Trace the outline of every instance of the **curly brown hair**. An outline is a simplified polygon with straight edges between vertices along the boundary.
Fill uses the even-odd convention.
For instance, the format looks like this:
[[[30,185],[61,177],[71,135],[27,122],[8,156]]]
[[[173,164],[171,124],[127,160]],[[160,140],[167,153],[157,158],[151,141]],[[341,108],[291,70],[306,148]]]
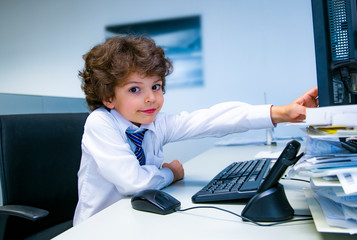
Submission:
[[[82,81],[82,88],[86,96],[86,100],[90,110],[92,111],[100,107],[104,106],[103,101],[107,100],[114,97],[114,91],[115,87],[124,84],[132,73],[137,73],[142,76],[159,76],[162,81],[162,89],[165,93],[165,86],[166,78],[172,71],[173,67],[171,62],[165,55],[163,49],[155,44],[154,40],[148,37],[131,35],[122,37],[118,36],[110,39],[105,42],[94,47],[82,57],[85,61],[85,66],[83,70],[78,73]]]

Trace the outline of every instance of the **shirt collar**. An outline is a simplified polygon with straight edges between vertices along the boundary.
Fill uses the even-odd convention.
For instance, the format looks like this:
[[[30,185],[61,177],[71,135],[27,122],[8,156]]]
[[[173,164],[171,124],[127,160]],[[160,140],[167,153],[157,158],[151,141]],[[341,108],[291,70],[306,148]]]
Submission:
[[[112,109],[111,108],[110,112],[114,117],[118,123],[120,130],[124,135],[127,129],[129,133],[138,132],[139,132],[143,130],[144,129],[146,129],[154,131],[154,123],[147,124],[143,124],[139,127],[138,127],[122,116],[116,110]]]

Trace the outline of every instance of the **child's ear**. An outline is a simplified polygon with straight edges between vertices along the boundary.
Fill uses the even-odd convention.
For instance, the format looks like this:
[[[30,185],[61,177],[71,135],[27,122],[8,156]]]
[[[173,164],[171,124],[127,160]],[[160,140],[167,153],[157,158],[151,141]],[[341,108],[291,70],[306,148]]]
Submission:
[[[110,99],[104,100],[102,102],[107,108],[112,109],[114,108],[114,104],[112,98],[108,98]]]

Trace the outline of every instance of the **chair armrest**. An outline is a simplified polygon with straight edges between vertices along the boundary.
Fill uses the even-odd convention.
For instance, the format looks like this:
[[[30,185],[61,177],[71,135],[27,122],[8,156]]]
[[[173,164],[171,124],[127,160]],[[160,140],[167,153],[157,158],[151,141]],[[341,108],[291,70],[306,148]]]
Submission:
[[[0,206],[0,214],[12,215],[15,216],[20,217],[33,221],[35,221],[44,217],[48,215],[49,213],[48,211],[38,208],[28,206],[20,205],[6,205],[4,206]]]

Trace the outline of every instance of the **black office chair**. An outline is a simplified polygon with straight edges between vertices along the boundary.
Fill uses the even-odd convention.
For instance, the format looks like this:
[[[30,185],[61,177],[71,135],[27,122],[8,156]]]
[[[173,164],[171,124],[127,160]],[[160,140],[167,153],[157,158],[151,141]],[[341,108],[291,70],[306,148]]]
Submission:
[[[62,113],[60,114],[34,114],[6,115],[0,116],[0,178],[2,190],[3,204],[0,208],[0,239],[45,239],[50,239],[71,227],[75,207],[78,199],[77,190],[77,172],[79,168],[81,155],[81,140],[85,121],[89,113]]]

